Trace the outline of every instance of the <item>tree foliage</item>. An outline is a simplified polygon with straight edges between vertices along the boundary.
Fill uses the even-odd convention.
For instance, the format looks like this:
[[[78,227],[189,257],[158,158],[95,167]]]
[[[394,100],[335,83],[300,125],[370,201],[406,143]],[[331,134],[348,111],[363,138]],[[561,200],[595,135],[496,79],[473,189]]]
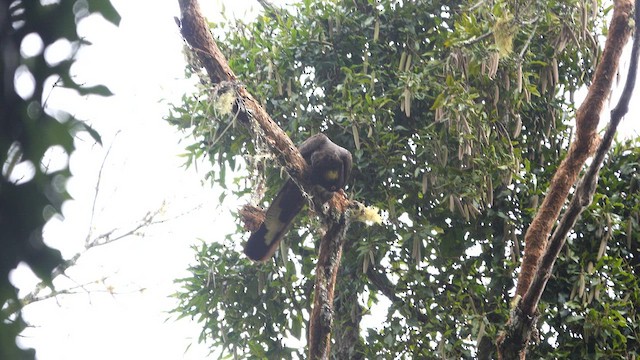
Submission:
[[[8,279],[9,272],[20,262],[25,262],[42,280],[49,281],[53,269],[62,262],[61,254],[43,243],[42,229],[47,220],[60,211],[61,204],[70,197],[65,189],[65,183],[70,174],[67,166],[55,171],[50,170],[43,160],[48,150],[59,147],[69,156],[74,149],[73,136],[79,131],[87,131],[99,141],[99,134],[61,109],[50,109],[45,103],[52,84],[74,90],[81,94],[109,95],[110,91],[103,86],[85,86],[76,82],[70,72],[78,48],[86,43],[77,33],[77,23],[90,14],[100,14],[116,25],[119,21],[119,16],[108,0],[75,1],[65,0],[54,2],[3,0],[0,4],[0,69],[0,96],[2,103],[0,107],[0,163],[2,167],[0,178],[0,244],[2,248],[0,259],[0,359],[34,358],[33,352],[19,350],[15,343],[15,337],[23,326],[22,321],[9,310],[7,304],[18,302],[16,290]],[[58,44],[68,44],[71,51],[66,54],[52,54]]]
[[[302,1],[288,11],[271,9],[253,22],[215,25],[223,33],[222,50],[251,93],[262,101],[268,112],[297,143],[320,130],[354,154],[354,170],[349,190],[353,197],[384,209],[386,222],[381,226],[353,225],[349,230],[336,290],[333,357],[338,358],[491,358],[496,335],[507,319],[524,233],[571,138],[575,91],[589,84],[599,52],[598,41],[606,11],[600,4],[569,1],[479,3],[456,1],[445,4],[423,1]],[[573,234],[543,299],[538,346],[529,349],[532,358],[605,356],[612,359],[636,352],[637,295],[638,179],[632,164],[638,161],[637,141],[617,145],[607,163],[596,199]],[[257,266],[239,254],[243,230],[197,248],[197,260],[177,297],[182,301],[175,311],[203,322],[202,339],[240,357],[304,357],[304,351],[292,339],[304,340],[310,311],[316,254],[314,241],[318,226],[312,214],[304,213],[273,261]],[[226,195],[248,199],[253,194],[269,200],[284,180],[261,144],[220,109],[221,90],[205,87],[196,95],[185,95],[183,104],[174,107],[168,121],[194,135],[195,141],[187,147],[189,158],[206,155],[219,166],[209,175],[213,182],[226,188]],[[382,322],[377,328],[362,328],[361,319],[369,313]],[[384,297],[391,301],[387,309],[374,306]],[[199,65],[194,62],[187,72],[198,73]],[[227,177],[227,170],[234,171],[234,182]]]

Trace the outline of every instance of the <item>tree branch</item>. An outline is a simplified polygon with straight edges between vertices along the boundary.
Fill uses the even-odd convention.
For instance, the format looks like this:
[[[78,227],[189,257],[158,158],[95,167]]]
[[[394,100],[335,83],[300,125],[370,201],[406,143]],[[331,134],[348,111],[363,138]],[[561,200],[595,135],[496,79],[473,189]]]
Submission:
[[[584,163],[596,147],[598,137],[596,131],[602,109],[617,69],[620,56],[630,34],[628,23],[633,6],[631,0],[617,0],[615,6],[614,11],[601,61],[599,62],[593,82],[584,101],[579,108],[576,115],[576,137],[569,150],[567,156],[559,166],[550,183],[548,193],[534,218],[525,235],[525,249],[519,278],[517,283],[516,294],[522,296],[526,293],[532,280],[543,252],[546,248],[548,237],[572,186],[575,182]]]
[[[245,88],[239,84],[235,75],[215,42],[205,19],[196,0],[178,0],[181,11],[181,33],[195,53],[206,70],[212,83],[220,85],[231,84],[237,94],[233,109],[240,123],[248,127],[250,131],[262,137],[276,156],[280,165],[284,167],[290,176],[306,193],[314,194],[314,190],[308,180],[307,164],[288,136],[273,120]],[[330,214],[322,216],[328,230],[321,241],[316,272],[314,307],[310,318],[309,349],[311,359],[325,359],[329,357],[331,324],[333,319],[333,303],[335,284],[344,242],[344,236],[349,224],[348,217],[345,213],[349,200],[341,190],[330,201]],[[323,214],[321,205],[314,201],[314,208],[318,214]],[[315,199],[321,198],[314,195]]]
[[[628,105],[635,86],[637,72],[640,29],[640,12],[635,12],[635,32],[632,49],[630,64],[625,86],[617,105],[611,112],[611,119],[604,136],[597,149],[596,154],[587,171],[580,180],[569,206],[560,221],[554,232],[531,285],[529,289],[523,298],[521,305],[523,313],[531,316],[535,310],[551,273],[554,263],[565,243],[566,237],[575,224],[578,217],[587,206],[591,205],[597,186],[599,172],[604,159],[610,148],[618,126],[624,116],[628,111]]]
[[[423,323],[428,323],[428,317],[417,309],[410,305],[396,294],[393,284],[385,274],[373,269],[373,267],[369,267],[367,273],[367,277],[376,288],[391,301],[397,304],[398,307],[402,309],[407,309],[413,317]]]
[[[597,149],[596,154],[586,173],[580,180],[569,206],[562,217],[547,246],[531,283],[527,288],[521,302],[515,304],[506,330],[498,339],[498,353],[500,359],[525,358],[527,345],[538,318],[537,307],[556,260],[565,243],[567,235],[584,209],[591,204],[597,185],[599,170],[610,147],[621,119],[628,110],[628,104],[636,81],[640,30],[640,17],[637,11],[635,17],[635,34],[631,57],[630,67],[625,86],[618,104],[611,112],[611,119],[604,136]],[[595,92],[590,90],[586,100],[578,111],[577,130],[578,136],[571,149],[577,151],[579,141],[589,143],[591,140],[585,136],[595,136],[595,130],[599,117],[599,112],[610,87],[610,82],[606,92],[601,92],[602,88],[597,88],[594,81]],[[621,48],[630,34],[627,28],[632,3],[619,1],[616,6],[605,53],[613,47]],[[599,65],[597,75],[607,72],[607,75],[614,74],[620,54],[618,52],[613,64],[603,59]],[[598,113],[588,113],[588,111],[598,111]],[[636,0],[636,7],[640,0]],[[615,42],[615,46],[609,44]],[[555,186],[553,180],[551,186]]]
[[[314,304],[310,318],[309,329],[309,358],[313,360],[316,359],[328,359],[330,351],[330,342],[331,326],[333,322],[333,304],[335,284],[342,253],[342,247],[344,243],[344,237],[348,225],[343,216],[339,221],[331,226],[321,241],[318,257],[318,264],[316,268],[316,275],[314,293]]]
[[[217,84],[232,83],[235,89],[237,97],[234,108],[240,122],[252,131],[256,132],[263,137],[265,141],[277,156],[280,165],[285,168],[289,175],[306,189],[309,189],[306,180],[306,163],[291,140],[286,134],[270,117],[263,108],[242,85],[238,83],[236,76],[228,65],[227,61],[215,42],[205,19],[196,0],[178,0],[181,11],[181,32],[184,38],[191,47],[206,70],[212,83]],[[257,129],[252,126],[254,120],[259,125]]]

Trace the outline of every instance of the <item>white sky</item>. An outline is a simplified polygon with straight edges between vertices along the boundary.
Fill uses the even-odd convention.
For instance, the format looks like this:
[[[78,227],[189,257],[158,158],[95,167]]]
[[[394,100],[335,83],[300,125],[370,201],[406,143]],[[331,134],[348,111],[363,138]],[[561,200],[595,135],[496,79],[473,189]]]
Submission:
[[[188,211],[186,216],[149,228],[142,237],[129,237],[118,242],[89,250],[68,273],[70,279],[61,278],[55,283],[58,288],[88,284],[78,293],[29,305],[24,310],[25,320],[32,326],[24,332],[19,345],[36,348],[38,360],[114,359],[204,359],[208,353],[207,346],[196,344],[201,326],[190,319],[175,320],[167,313],[177,303],[168,296],[178,290],[173,280],[189,275],[186,270],[195,257],[190,247],[201,239],[212,240],[234,227],[224,209],[216,208],[219,194],[209,186],[201,184],[206,163],[199,164],[199,174],[193,169],[186,171],[177,155],[184,152],[183,136],[162,119],[168,112],[168,102],[179,103],[180,96],[191,91],[192,84],[184,80],[183,42],[174,20],[179,14],[178,0],[112,0],[123,18],[118,28],[98,17],[82,21],[79,31],[94,44],[82,50],[72,70],[81,82],[107,85],[116,95],[108,98],[80,97],[56,88],[49,98],[49,106],[69,111],[81,119],[86,119],[101,134],[104,146],[97,145],[86,135],[76,142],[78,147],[69,160],[73,177],[67,186],[75,201],[66,202],[63,208],[64,221],[53,220],[45,227],[45,241],[69,258],[82,249],[90,226],[93,195],[100,166],[108,148],[113,146],[104,168],[91,231],[96,235],[118,228],[127,228],[166,202],[161,218],[173,218]],[[12,273],[12,281],[20,287],[22,297],[38,282],[25,265]],[[225,3],[226,10],[242,16],[249,7],[257,8],[257,1]],[[220,1],[205,1],[202,6],[208,15],[214,16],[221,11]]]
[[[79,119],[88,119],[102,136],[104,146],[95,145],[86,135],[76,143],[78,148],[69,161],[73,176],[67,187],[75,200],[66,203],[63,210],[65,221],[51,221],[45,229],[45,242],[61,250],[66,259],[81,250],[90,227],[93,193],[101,162],[109,146],[113,146],[103,171],[92,232],[98,234],[117,228],[126,228],[166,202],[162,218],[171,218],[190,210],[187,215],[146,230],[144,237],[130,237],[113,244],[91,250],[68,273],[70,279],[59,279],[58,288],[89,283],[79,294],[64,296],[27,306],[23,316],[32,326],[22,334],[20,345],[36,348],[38,360],[115,359],[205,359],[208,352],[206,346],[196,344],[201,326],[190,319],[166,321],[175,301],[168,296],[177,291],[174,279],[188,275],[185,269],[195,258],[189,245],[198,243],[198,238],[210,241],[234,226],[227,217],[225,208],[216,208],[218,194],[207,185],[200,185],[206,163],[199,164],[202,171],[184,170],[177,155],[183,152],[182,135],[161,119],[167,114],[169,101],[177,102],[183,94],[189,92],[192,84],[184,80],[183,42],[173,18],[179,15],[177,0],[112,0],[122,17],[121,25],[116,28],[100,18],[87,19],[79,29],[94,45],[83,50],[73,70],[81,80],[91,84],[106,84],[116,95],[109,98],[79,98],[59,89],[54,90],[49,101],[51,106],[73,112]],[[37,280],[24,265],[12,274],[12,280],[21,290],[21,296],[32,289]],[[258,9],[257,0],[225,2],[226,11],[242,17],[249,8]],[[219,1],[200,1],[210,20],[221,11]],[[626,119],[621,133],[630,134],[637,125]]]

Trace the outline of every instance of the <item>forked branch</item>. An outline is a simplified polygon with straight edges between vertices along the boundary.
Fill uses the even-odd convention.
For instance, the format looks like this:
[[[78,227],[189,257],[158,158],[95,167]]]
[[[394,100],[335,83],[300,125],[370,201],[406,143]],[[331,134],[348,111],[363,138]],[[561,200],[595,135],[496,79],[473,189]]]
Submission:
[[[259,104],[237,81],[235,76],[213,38],[209,28],[196,0],[179,0],[182,18],[180,22],[182,35],[193,50],[208,73],[210,81],[215,85],[229,83],[235,88],[236,98],[234,109],[240,123],[248,127],[250,131],[260,135],[269,146],[282,166],[286,169],[289,175],[308,193],[312,190],[307,181],[307,165],[292,141]],[[316,275],[314,307],[310,319],[309,344],[309,359],[325,359],[329,357],[330,334],[332,322],[333,297],[337,272],[340,262],[344,237],[348,224],[344,211],[348,202],[343,192],[337,192],[333,199],[331,207],[341,209],[336,216],[325,216],[328,231],[321,241],[316,270]]]
[[[640,28],[638,11],[635,15],[635,33],[628,76],[624,89],[618,104],[611,112],[611,119],[604,136],[598,145],[595,156],[587,171],[579,181],[572,199],[547,245],[548,233],[543,232],[550,230],[558,214],[551,216],[558,206],[558,212],[566,197],[556,198],[566,186],[568,190],[574,181],[569,182],[579,171],[578,165],[582,166],[592,147],[600,112],[611,85],[611,78],[616,71],[621,51],[629,35],[628,25],[632,8],[630,0],[617,1],[603,58],[598,67],[595,80],[583,105],[579,108],[576,121],[578,135],[567,156],[554,176],[546,200],[545,214],[540,211],[534,220],[538,228],[532,230],[533,222],[525,238],[527,247],[536,246],[535,261],[529,248],[529,258],[524,260],[522,271],[518,284],[517,295],[523,298],[514,305],[505,331],[498,339],[498,356],[502,359],[524,359],[532,331],[536,325],[538,304],[553,268],[554,263],[565,243],[567,235],[584,209],[591,204],[597,186],[598,174],[606,154],[610,148],[618,126],[622,118],[626,114],[637,74]],[[525,260],[529,260],[526,271],[532,271],[525,275]],[[564,187],[558,182],[565,181]],[[542,253],[541,261],[537,261]]]

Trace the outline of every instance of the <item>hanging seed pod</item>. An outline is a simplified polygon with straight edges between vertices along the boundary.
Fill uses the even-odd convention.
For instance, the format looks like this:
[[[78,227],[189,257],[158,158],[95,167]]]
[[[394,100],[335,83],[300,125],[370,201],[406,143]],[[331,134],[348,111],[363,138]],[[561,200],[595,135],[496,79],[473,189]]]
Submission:
[[[402,71],[402,68],[403,70],[406,59],[407,54],[404,50],[401,54],[400,62],[399,63],[398,67],[398,71]]]
[[[581,17],[581,29],[582,39],[586,38],[587,30],[588,32],[587,21],[588,16],[587,12],[587,8],[585,3],[582,3],[581,10],[582,10]]]
[[[604,254],[606,249],[607,242],[607,238],[605,237],[604,236],[601,240],[597,256],[597,260],[600,260]]]
[[[489,79],[493,80],[494,79],[498,69],[499,61],[499,56],[498,52],[492,52],[490,56],[490,63],[488,75]]]
[[[373,41],[374,43],[378,41],[379,37],[380,25],[380,19],[378,18],[377,17],[374,26],[374,30]]]
[[[536,195],[531,196],[530,203],[530,207],[533,209],[537,209],[539,204],[539,195],[536,194]]]
[[[421,189],[423,194],[425,194],[427,193],[428,183],[428,178],[426,173],[423,173],[421,185],[422,186]]]
[[[445,167],[448,162],[448,147],[444,146],[440,148],[442,149],[441,165]]]
[[[584,273],[581,273],[578,280],[578,295],[581,299],[584,295],[585,289],[585,282]]]
[[[518,93],[518,94],[522,91],[523,79],[522,69],[522,65],[521,61],[518,61],[517,66],[517,82],[516,93]]]
[[[586,302],[587,305],[592,303],[595,293],[595,291],[589,291],[588,294]]]
[[[559,83],[559,76],[558,63],[557,58],[553,57],[551,65],[552,75],[553,83],[552,81],[553,87],[554,87],[558,85]]]
[[[404,96],[404,111],[406,116],[410,118],[411,112],[411,92],[408,87],[405,87],[403,94]]]
[[[352,131],[355,145],[357,150],[360,150],[360,144],[359,133],[357,125],[355,123],[352,123]]]
[[[506,91],[509,91],[510,89],[510,80],[509,73],[507,72],[503,72],[504,74],[504,86]]]
[[[494,195],[493,192],[494,191],[493,187],[492,180],[491,176],[487,176],[487,193],[486,191],[487,199],[487,204],[492,207]]]
[[[414,260],[418,263],[421,261],[421,249],[420,238],[419,240],[417,236],[414,236],[413,241],[412,256]]]
[[[368,271],[370,259],[370,257],[365,255],[364,257],[363,255],[362,269],[362,271],[365,275]]]
[[[442,121],[443,113],[443,112],[442,108],[438,107],[440,108],[436,108],[434,114],[434,120],[437,124],[438,123]]]
[[[515,117],[515,121],[516,119],[514,130],[512,136],[514,139],[518,137],[520,135],[522,128],[522,122],[520,114],[516,114]]]
[[[465,210],[462,203],[458,197],[459,196],[455,196],[454,198],[454,202],[455,206],[459,213],[465,217],[466,218],[468,217],[468,213],[465,212]],[[466,215],[464,214],[466,213]]]
[[[482,214],[481,213],[478,208],[476,208],[473,204],[469,203],[467,203],[467,208],[469,211],[470,216],[474,219],[478,218],[476,217]]]
[[[283,85],[280,76],[278,72],[276,72],[277,90],[279,96],[282,96],[284,92],[283,91]]]
[[[464,205],[463,203],[462,208],[462,212],[463,218],[464,218],[466,222],[470,221],[470,213],[468,208],[465,203]]]

